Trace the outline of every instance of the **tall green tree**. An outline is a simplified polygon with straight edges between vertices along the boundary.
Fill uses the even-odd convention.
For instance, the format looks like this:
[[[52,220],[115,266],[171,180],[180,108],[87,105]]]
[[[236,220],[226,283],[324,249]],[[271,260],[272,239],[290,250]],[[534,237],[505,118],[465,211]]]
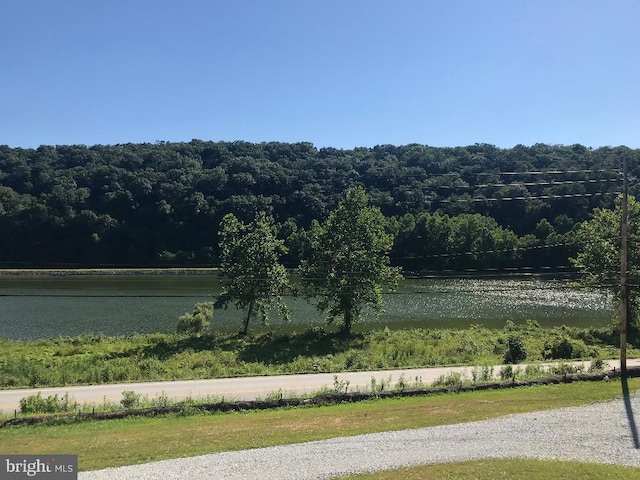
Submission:
[[[620,235],[621,213],[621,203],[619,198],[614,209],[595,209],[591,219],[580,224],[577,230],[576,239],[581,249],[576,257],[571,259],[573,264],[581,269],[583,275],[583,283],[587,285],[609,287],[616,295],[619,293],[621,256],[620,251],[621,242]],[[640,210],[640,204],[633,196],[629,196],[628,201],[628,271],[629,297],[631,310],[630,329],[630,334],[638,334],[638,314],[640,310]]]
[[[382,310],[382,288],[386,286],[392,289],[396,287],[400,276],[399,269],[390,266],[388,253],[393,243],[393,237],[385,231],[385,220],[379,209],[369,206],[365,191],[360,187],[354,187],[347,190],[337,207],[328,217],[322,226],[315,221],[310,234],[311,252],[309,258],[303,261],[301,266],[302,284],[307,295],[316,299],[318,310],[328,313],[330,323],[340,316],[343,320],[342,329],[346,335],[350,333],[354,322],[360,317],[364,309]]]
[[[233,214],[227,214],[220,223],[219,238],[221,253],[221,274],[227,281],[223,286],[222,292],[214,304],[215,308],[227,308],[229,304],[233,304],[238,308],[247,310],[241,333],[246,335],[252,318],[259,317],[266,324],[271,309],[276,306],[284,320],[289,320],[290,311],[284,301],[283,296],[289,288],[288,273],[278,258],[284,250],[283,241],[276,238],[276,226],[274,220],[263,211],[259,211],[252,222],[246,224],[237,219]]]

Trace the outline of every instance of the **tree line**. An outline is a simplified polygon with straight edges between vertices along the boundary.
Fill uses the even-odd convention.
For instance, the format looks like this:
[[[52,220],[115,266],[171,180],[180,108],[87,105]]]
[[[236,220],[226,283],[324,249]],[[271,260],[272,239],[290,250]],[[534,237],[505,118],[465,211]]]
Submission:
[[[574,243],[577,226],[589,218],[595,208],[613,208],[622,156],[628,156],[632,177],[640,174],[640,151],[623,147],[591,149],[580,145],[565,146],[540,144],[503,149],[485,144],[451,148],[439,148],[416,144],[401,146],[386,145],[348,150],[317,148],[309,143],[283,143],[213,142],[194,140],[190,142],[148,144],[43,146],[33,150],[0,146],[0,265],[6,267],[91,266],[159,266],[220,265],[222,257],[218,227],[227,214],[233,214],[239,222],[251,222],[258,210],[275,219],[277,237],[288,250],[282,259],[287,268],[298,265],[313,234],[313,222],[322,222],[335,209],[343,193],[351,186],[362,186],[370,204],[381,211],[386,232],[394,239],[389,252],[392,264],[409,271],[568,266],[576,252]]]

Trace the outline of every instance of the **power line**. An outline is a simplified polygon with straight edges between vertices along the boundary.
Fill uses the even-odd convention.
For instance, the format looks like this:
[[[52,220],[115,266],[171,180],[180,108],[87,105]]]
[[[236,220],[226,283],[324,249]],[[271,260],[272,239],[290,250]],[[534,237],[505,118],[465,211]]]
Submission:
[[[480,250],[476,251],[454,252],[448,252],[436,254],[404,256],[391,256],[390,259],[417,259],[440,258],[447,258],[465,256],[479,255],[499,253],[506,253],[536,250],[573,246],[578,246],[577,242],[563,242],[561,243],[513,247],[502,249]]]
[[[555,199],[600,197],[610,195],[620,195],[620,192],[606,192],[602,193],[580,193],[556,195],[541,195],[521,196],[490,198],[478,198],[456,199],[452,200],[446,199],[441,199],[429,200],[433,203],[447,203],[462,202],[466,203],[470,202],[474,203],[485,202],[512,201],[525,200],[542,199],[546,200]],[[403,202],[400,203],[417,203],[415,202]]]
[[[618,170],[597,169],[595,170],[559,170],[537,171],[525,171],[487,172],[478,172],[477,175],[503,175],[507,176],[524,175],[543,175],[547,174],[552,175],[573,174],[594,173],[614,173],[621,174],[622,172]]]
[[[584,170],[555,170],[523,171],[499,171],[477,172],[471,173],[478,176],[483,175],[489,176],[494,175],[516,176],[519,175],[545,175],[582,174],[608,173],[622,175],[622,170],[614,169],[586,169]],[[460,176],[462,172],[454,172],[435,174],[431,174],[424,172],[428,175],[433,176]]]
[[[588,180],[578,180],[556,181],[534,182],[520,182],[504,183],[482,184],[474,185],[470,184],[464,185],[437,185],[437,188],[442,189],[454,189],[473,188],[478,189],[496,187],[525,186],[560,186],[567,185],[586,184],[609,183],[614,182],[618,183],[620,179],[590,179]]]

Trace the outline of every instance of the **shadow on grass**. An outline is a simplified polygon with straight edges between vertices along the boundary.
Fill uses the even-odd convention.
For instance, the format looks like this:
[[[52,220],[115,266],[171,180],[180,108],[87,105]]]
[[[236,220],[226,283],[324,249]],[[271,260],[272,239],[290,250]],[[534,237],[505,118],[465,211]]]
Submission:
[[[239,355],[242,360],[248,362],[256,362],[268,364],[282,364],[291,362],[300,356],[308,357],[313,356],[322,356],[339,353],[352,348],[362,348],[364,341],[364,335],[355,333],[348,335],[338,332],[328,332],[317,329],[311,329],[305,332],[297,333],[272,335],[266,334],[255,338]]]
[[[622,385],[623,398],[628,421],[632,436],[635,448],[640,450],[640,440],[638,434],[637,426],[635,420],[631,400],[628,383],[626,376],[623,376],[621,381]]]
[[[203,351],[212,351],[217,349],[228,350],[236,350],[242,348],[243,340],[239,335],[230,335],[224,336],[203,334],[205,335],[199,335],[177,336],[159,340],[144,346],[136,346],[122,351],[109,354],[106,358],[114,358],[119,357],[124,358],[135,357],[139,355],[146,357],[153,357],[161,360],[165,360],[183,352],[188,351],[198,352]]]
[[[362,348],[365,335],[356,333],[348,335],[338,332],[329,332],[319,329],[310,329],[302,332],[280,333],[266,332],[258,334],[245,336],[239,334],[187,336],[164,339],[142,347],[136,347],[109,355],[108,358],[121,357],[135,357],[139,355],[165,360],[186,351],[198,352],[203,351],[229,351],[238,352],[238,359],[247,362],[255,362],[267,364],[280,364],[290,362],[300,356],[321,356],[338,353],[353,348]]]

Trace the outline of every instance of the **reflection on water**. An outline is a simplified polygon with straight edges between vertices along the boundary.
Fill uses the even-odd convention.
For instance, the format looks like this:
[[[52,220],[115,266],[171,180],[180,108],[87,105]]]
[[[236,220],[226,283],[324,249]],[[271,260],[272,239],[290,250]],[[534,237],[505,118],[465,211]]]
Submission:
[[[405,282],[398,291],[399,295],[390,295],[389,304],[403,313],[427,311],[440,317],[459,318],[470,316],[478,318],[490,318],[501,312],[519,317],[533,314],[547,316],[554,314],[559,310],[579,316],[592,312],[609,312],[611,308],[611,297],[602,291],[589,291],[568,287],[563,283],[529,280],[463,280],[418,280]]]
[[[195,303],[212,301],[220,290],[218,278],[209,275],[145,276],[112,275],[106,276],[86,275],[55,277],[0,277],[0,337],[17,339],[47,338],[95,333],[110,335],[126,335],[137,333],[174,331],[178,316],[192,310]],[[601,291],[587,291],[567,287],[565,283],[533,280],[411,279],[402,282],[397,292],[384,294],[385,314],[367,315],[360,328],[387,326],[398,327],[418,326],[427,328],[442,327],[463,327],[476,323],[500,329],[508,319],[517,322],[533,319],[544,325],[600,326],[609,322],[614,310],[611,296]],[[300,298],[288,298],[292,313],[292,326],[325,322],[325,318],[310,303]],[[234,331],[239,329],[243,313],[231,308],[225,311],[215,311],[212,327],[217,330]],[[281,322],[274,310],[272,324],[276,328]]]

